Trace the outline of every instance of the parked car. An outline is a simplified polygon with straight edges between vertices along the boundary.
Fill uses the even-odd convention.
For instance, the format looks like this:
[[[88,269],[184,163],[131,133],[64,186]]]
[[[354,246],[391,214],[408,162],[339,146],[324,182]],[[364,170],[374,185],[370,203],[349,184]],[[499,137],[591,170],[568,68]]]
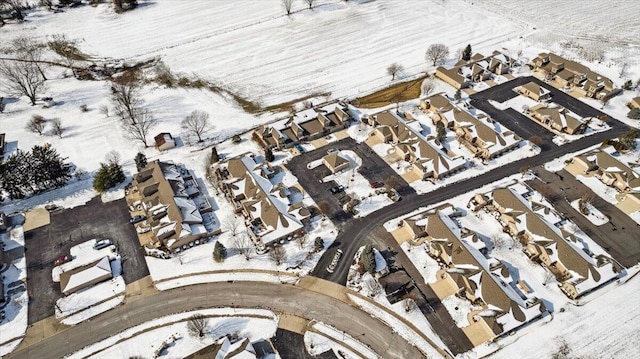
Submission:
[[[337,265],[338,264],[343,253],[341,249],[337,249],[331,262],[327,268],[327,272],[332,273],[334,272]]]
[[[330,153],[338,152],[338,150],[334,148],[330,148],[327,150],[327,154],[332,154]]]
[[[101,239],[103,240],[98,240],[94,245],[94,249],[99,250],[110,246],[114,244],[113,243],[110,239]]]
[[[129,220],[129,223],[134,224],[142,221],[146,219],[146,217],[142,215],[137,215],[133,217]]]
[[[72,257],[68,255],[63,255],[55,260],[54,262],[54,266],[58,266],[65,263],[70,262],[72,259]]]
[[[342,185],[338,185],[330,188],[330,190],[332,194],[336,194],[341,192],[344,191],[344,187]]]
[[[304,148],[299,144],[296,144],[294,147],[297,149],[300,154],[304,153],[306,152]]]
[[[140,226],[136,227],[136,232],[140,234],[143,234],[151,231],[151,227],[145,227]]]
[[[370,187],[373,188],[379,188],[384,187],[384,183],[380,182],[370,182]]]

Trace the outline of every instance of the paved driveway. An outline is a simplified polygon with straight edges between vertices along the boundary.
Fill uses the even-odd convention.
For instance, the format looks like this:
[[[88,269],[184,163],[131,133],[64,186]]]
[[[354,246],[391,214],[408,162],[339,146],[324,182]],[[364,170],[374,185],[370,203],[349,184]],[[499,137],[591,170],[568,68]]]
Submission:
[[[527,181],[531,187],[539,191],[543,187],[551,190],[554,195],[548,199],[557,211],[563,214],[574,222],[588,235],[622,265],[628,268],[633,266],[640,262],[640,226],[620,210],[591,191],[589,187],[578,181],[568,172],[563,170],[555,174],[548,172],[541,168],[537,168],[537,175],[541,180]],[[594,198],[593,205],[611,220],[607,223],[597,226],[592,223],[570,205],[571,201],[581,198],[586,195]]]
[[[150,274],[147,267],[133,226],[128,223],[129,215],[124,199],[103,204],[98,196],[85,205],[57,212],[51,214],[51,223],[25,233],[25,242],[27,265],[27,284],[30,298],[28,318],[30,324],[39,321],[54,314],[54,303],[61,295],[59,284],[52,281],[51,273],[53,266],[53,262],[57,257],[69,253],[71,247],[93,238],[110,238],[117,244],[122,257],[123,267],[123,276],[127,284]]]

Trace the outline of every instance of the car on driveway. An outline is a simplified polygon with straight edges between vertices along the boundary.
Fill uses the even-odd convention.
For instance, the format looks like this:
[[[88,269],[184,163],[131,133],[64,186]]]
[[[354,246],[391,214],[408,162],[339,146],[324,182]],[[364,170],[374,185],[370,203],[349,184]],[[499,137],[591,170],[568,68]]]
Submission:
[[[327,268],[327,272],[332,273],[336,270],[335,269],[337,266],[343,253],[341,249],[337,249],[335,254],[331,262]]]
[[[110,246],[114,244],[113,243],[110,239],[101,239],[103,240],[98,240],[94,245],[94,249],[99,250]]]
[[[72,257],[68,255],[65,255],[58,258],[54,261],[54,266],[58,266],[65,263],[70,262],[72,259]]]
[[[384,187],[384,183],[380,182],[370,182],[370,187],[373,188],[379,188]]]
[[[327,154],[332,154],[330,153],[338,152],[338,150],[334,148],[330,148],[327,150]]]
[[[134,224],[142,221],[146,219],[146,217],[142,215],[137,215],[133,217],[129,220],[129,223]]]
[[[296,144],[294,147],[297,149],[300,154],[304,153],[306,152],[304,148],[299,144]]]
[[[336,194],[341,192],[344,191],[344,187],[342,185],[338,185],[330,188],[330,192],[333,194]]]
[[[388,196],[392,201],[397,202],[401,200],[401,196],[400,195],[395,189],[391,189],[388,193]]]

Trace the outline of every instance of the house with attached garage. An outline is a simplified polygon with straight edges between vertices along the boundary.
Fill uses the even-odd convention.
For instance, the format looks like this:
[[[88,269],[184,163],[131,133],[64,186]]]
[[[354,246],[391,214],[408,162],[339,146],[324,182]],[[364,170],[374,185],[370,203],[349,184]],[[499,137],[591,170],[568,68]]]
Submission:
[[[550,99],[550,91],[534,82],[530,82],[523,85],[516,89],[517,92],[536,101],[541,101]]]
[[[574,175],[584,175],[586,176],[595,175],[605,184],[616,189],[621,192],[640,192],[640,174],[626,164],[621,161],[614,155],[617,151],[613,147],[609,146],[574,157],[565,167],[568,171]]]
[[[369,116],[368,122],[376,128],[368,135],[378,141],[393,145],[388,154],[393,156],[399,161],[406,161],[405,172],[410,172],[419,179],[435,181],[452,174],[465,168],[467,161],[463,158],[454,154],[442,146],[436,144],[434,138],[426,138],[422,133],[422,125],[407,113],[399,113],[395,111],[388,111]]]
[[[484,194],[477,194],[470,200],[468,207],[475,211],[483,209],[493,214],[506,232],[522,244],[524,253],[532,260],[542,265],[555,276],[561,290],[571,299],[578,298],[617,279],[623,268],[586,236],[577,236],[574,226],[569,226],[567,221],[546,204],[545,198],[522,183],[516,183],[507,187],[499,188]]]
[[[520,139],[517,135],[489,117],[480,111],[463,106],[459,106],[451,102],[443,94],[437,94],[421,102],[421,106],[423,110],[430,118],[434,125],[441,123],[446,127],[454,131],[460,143],[464,145],[477,157],[487,160],[495,158],[509,151],[518,147],[520,143]],[[471,113],[472,110],[475,114]]]
[[[151,162],[139,172],[133,176],[133,180],[125,189],[125,196],[132,218],[138,218],[143,219],[134,224],[141,244],[148,249],[157,249],[170,252],[179,252],[208,240],[208,238],[220,232],[219,224],[213,214],[213,209],[208,198],[201,190],[195,177],[192,172],[181,165],[156,160]]]
[[[235,212],[243,215],[250,236],[255,245],[260,248],[302,236],[305,232],[305,226],[310,222],[310,212],[301,201],[302,196],[298,196],[299,189],[286,187],[281,181],[282,176],[276,176],[282,169],[278,167],[272,167],[266,162],[259,162],[253,154],[245,153],[220,163],[211,169],[211,175],[216,177],[216,181],[228,200],[233,206]]]
[[[410,218],[413,227],[412,231],[418,236],[411,241],[423,243],[428,254],[440,263],[441,268],[436,274],[436,282],[429,284],[440,300],[453,295],[470,302],[476,307],[467,314],[469,324],[461,328],[472,343],[476,346],[517,329],[544,315],[547,310],[540,300],[520,289],[518,283],[511,275],[507,266],[499,260],[486,255],[487,251],[483,241],[479,239],[476,233],[459,225],[456,218],[462,214],[450,204],[446,204]],[[404,221],[403,226],[409,223]]]
[[[528,109],[528,117],[551,129],[569,134],[581,134],[585,132],[588,126],[589,118],[583,118],[575,113],[555,104],[538,104]]]
[[[479,82],[491,79],[497,75],[506,75],[516,64],[516,60],[498,51],[494,51],[491,55],[487,56],[477,53],[471,57],[469,61],[460,60],[451,68],[446,68],[440,65],[435,72],[435,76],[457,89],[461,89],[469,87],[474,82]]]
[[[307,109],[296,113],[288,119],[284,119],[268,125],[263,126],[254,131],[253,137],[264,147],[274,147],[280,149],[292,147],[297,144],[304,141],[310,141],[319,138],[348,127],[353,118],[347,106],[339,102],[317,108]]]

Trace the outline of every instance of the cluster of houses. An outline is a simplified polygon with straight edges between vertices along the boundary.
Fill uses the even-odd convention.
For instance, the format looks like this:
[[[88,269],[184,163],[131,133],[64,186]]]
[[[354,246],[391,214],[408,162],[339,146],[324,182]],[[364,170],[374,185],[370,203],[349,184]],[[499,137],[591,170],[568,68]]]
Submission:
[[[140,219],[135,225],[141,245],[149,249],[158,249],[165,252],[178,252],[201,243],[211,236],[220,233],[220,228],[214,217],[212,207],[206,196],[201,191],[195,177],[192,172],[181,165],[156,160],[152,162],[133,176],[133,181],[125,188],[125,197],[132,219]]]
[[[264,148],[276,148],[281,149],[288,148],[305,141],[311,141],[348,127],[353,117],[351,115],[346,105],[339,102],[318,108],[311,108],[296,113],[290,117],[262,127],[254,132],[254,137]]]
[[[469,61],[460,60],[451,68],[438,67],[435,72],[435,76],[457,89],[461,89],[470,87],[472,83],[489,80],[496,76],[509,76],[509,72],[516,64],[516,60],[498,51],[494,51],[491,55],[487,56],[478,53],[472,56]]]
[[[441,268],[436,274],[436,282],[429,284],[441,301],[452,295],[472,302],[479,309],[470,311],[468,315],[469,325],[461,329],[475,346],[510,332],[545,314],[547,310],[542,302],[538,298],[529,295],[528,286],[523,281],[514,279],[510,274],[507,266],[497,259],[486,256],[487,250],[483,241],[477,237],[476,233],[460,225],[456,218],[463,214],[448,203],[437,208],[402,221],[400,231],[404,231],[414,244],[425,244],[425,248],[431,257],[437,260]]]
[[[304,235],[306,226],[310,219],[310,211],[302,204],[302,197],[298,189],[285,186],[282,182],[282,167],[272,166],[267,161],[259,162],[253,154],[245,153],[238,156],[219,163],[211,167],[210,176],[214,177],[219,187],[233,206],[235,212],[243,215],[250,237],[258,249],[280,242]]]
[[[629,214],[640,211],[640,174],[628,165],[621,161],[615,156],[616,151],[612,146],[608,146],[572,158],[570,162],[565,167],[566,170],[575,176],[579,175],[586,176],[595,176],[606,185],[616,189],[620,192],[618,206],[624,213]]]
[[[531,61],[530,66],[532,68],[534,76],[546,80],[555,87],[565,90],[570,90],[575,97],[585,97],[594,98],[600,100],[607,98],[617,93],[614,89],[613,82],[608,78],[590,70],[588,67],[574,61],[568,60],[562,57],[552,53],[541,53]]]
[[[368,144],[384,143],[393,145],[388,153],[400,161],[405,161],[407,165],[403,172],[413,175],[416,179],[425,180],[437,180],[464,169],[467,162],[463,157],[456,155],[441,145],[436,144],[436,140],[432,136],[428,138],[424,135],[421,123],[413,118],[409,113],[402,113],[395,111],[388,111],[369,116],[363,120],[375,128],[369,135]]]
[[[506,232],[521,243],[525,254],[532,260],[541,264],[554,275],[562,291],[570,298],[575,299],[616,279],[622,269],[616,262],[602,251],[598,252],[595,244],[589,245],[583,239],[576,236],[575,232],[565,226],[567,221],[546,204],[543,197],[521,182],[510,186],[496,189],[488,193],[475,195],[470,201],[468,205],[474,212],[482,209],[493,214]]]
[[[585,133],[591,118],[584,118],[565,108],[550,101],[551,97],[550,91],[542,86],[534,82],[530,82],[514,89],[517,92],[536,101],[541,102],[527,109],[526,112],[527,117],[550,129],[569,134],[580,134]]]
[[[461,107],[452,102],[444,95],[440,94],[436,94],[425,100],[421,101],[420,106],[425,113],[429,116],[433,124],[442,123],[445,127],[454,131],[459,141],[463,144],[477,157],[486,160],[495,158],[519,146],[520,139],[516,134],[505,128],[498,122],[488,117],[483,113],[472,114],[470,109],[465,107]]]

